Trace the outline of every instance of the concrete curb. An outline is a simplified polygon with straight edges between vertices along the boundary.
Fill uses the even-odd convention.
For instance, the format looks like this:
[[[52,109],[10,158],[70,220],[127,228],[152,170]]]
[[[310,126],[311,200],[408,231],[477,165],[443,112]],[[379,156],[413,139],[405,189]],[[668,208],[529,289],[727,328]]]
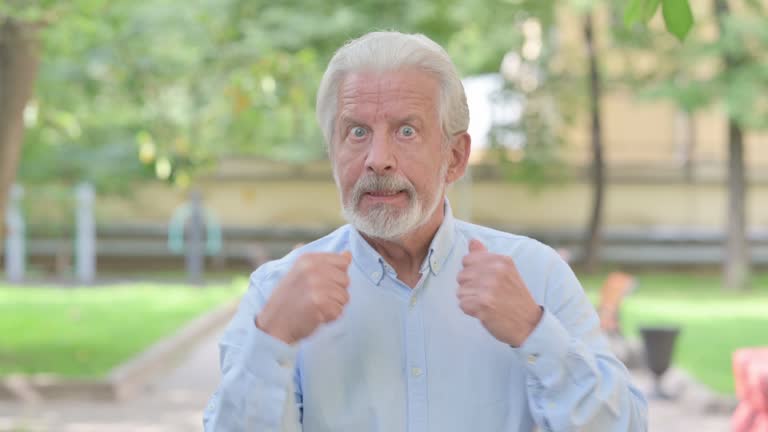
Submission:
[[[724,414],[731,415],[735,410],[738,404],[738,399],[733,395],[724,395],[716,392],[694,378],[686,371],[676,367],[672,367],[665,375],[664,379],[670,389],[674,389],[674,393],[677,397],[679,402],[688,409],[699,414]]]
[[[678,367],[672,366],[663,377],[664,386],[672,390],[672,396],[675,397],[675,401],[685,406],[688,410],[702,414],[732,414],[738,404],[738,399],[733,395],[724,395],[716,392],[697,380],[688,372]],[[643,373],[650,373],[645,367],[645,357],[643,343],[636,339],[626,340],[622,338],[608,337],[609,343],[613,352],[625,365],[631,371],[639,371]]]
[[[239,298],[193,320],[171,335],[153,344],[149,348],[111,370],[104,379],[80,379],[66,378],[49,374],[21,375],[12,375],[0,380],[0,400],[16,400],[29,403],[56,399],[113,401],[131,398],[145,389],[152,381],[178,364],[179,360],[193,348],[197,343],[230,320],[239,305]]]

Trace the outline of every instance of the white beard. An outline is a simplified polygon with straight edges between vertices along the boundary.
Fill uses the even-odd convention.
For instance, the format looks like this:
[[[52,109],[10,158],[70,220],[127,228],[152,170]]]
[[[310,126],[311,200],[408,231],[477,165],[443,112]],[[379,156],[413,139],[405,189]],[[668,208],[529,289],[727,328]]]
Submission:
[[[395,241],[414,231],[427,222],[441,203],[442,191],[445,186],[445,177],[448,167],[448,162],[441,167],[437,180],[434,195],[426,199],[418,195],[412,183],[402,176],[382,176],[374,174],[368,174],[358,179],[351,192],[351,197],[346,201],[342,196],[343,204],[342,212],[345,219],[359,231],[371,237],[391,241]],[[358,205],[366,193],[373,191],[403,191],[407,194],[409,201],[408,207],[402,210],[386,204],[376,204],[369,209],[367,214],[361,214],[358,210]]]

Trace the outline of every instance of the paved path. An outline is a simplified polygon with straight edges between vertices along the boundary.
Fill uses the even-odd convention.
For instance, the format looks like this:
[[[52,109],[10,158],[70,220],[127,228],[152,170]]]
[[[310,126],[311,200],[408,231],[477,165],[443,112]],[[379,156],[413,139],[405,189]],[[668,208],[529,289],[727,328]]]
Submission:
[[[202,411],[219,380],[216,339],[220,331],[215,336],[203,341],[191,352],[182,365],[155,385],[147,394],[122,403],[74,402],[50,402],[38,405],[23,405],[16,403],[0,402],[0,431],[27,432],[47,431],[68,432],[182,432],[202,430]]]
[[[215,337],[202,341],[179,368],[157,384],[153,390],[144,396],[121,404],[85,402],[58,402],[39,405],[23,405],[0,402],[0,431],[29,432],[46,431],[79,432],[168,432],[201,430],[201,412],[219,379],[216,342]],[[724,432],[729,430],[729,417],[723,414],[715,415],[704,414],[698,409],[678,403],[651,400],[649,411],[649,431],[656,432]],[[634,378],[637,385],[643,390],[650,389],[650,381],[646,375],[636,374]]]
[[[654,432],[730,432],[730,415],[721,413],[709,413],[699,404],[692,403],[688,397],[684,400],[668,401],[649,399],[649,431]],[[652,386],[650,375],[633,370],[633,381],[643,392],[650,393]],[[676,386],[672,385],[670,390]]]

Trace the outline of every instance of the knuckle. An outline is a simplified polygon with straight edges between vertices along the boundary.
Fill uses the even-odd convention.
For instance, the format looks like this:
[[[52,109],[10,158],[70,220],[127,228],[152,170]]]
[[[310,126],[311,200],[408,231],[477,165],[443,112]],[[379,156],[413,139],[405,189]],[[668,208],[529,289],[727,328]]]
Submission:
[[[486,308],[490,306],[494,303],[494,297],[491,291],[492,290],[486,290],[479,296],[480,304],[485,308]]]
[[[459,302],[459,306],[462,311],[468,314],[472,314],[472,309],[470,303],[465,299],[460,299]]]
[[[295,267],[299,272],[304,273],[309,271],[312,269],[313,263],[312,254],[304,254],[298,258],[296,262]]]
[[[315,313],[315,322],[317,323],[321,323],[326,322],[326,319],[325,315],[322,310],[318,309]]]
[[[315,274],[309,274],[304,277],[305,284],[314,291],[320,286],[320,278]]]
[[[311,290],[309,294],[310,298],[310,301],[313,306],[318,307],[322,305],[324,301],[324,297],[320,291],[318,290]]]
[[[506,262],[503,258],[502,260],[495,260],[493,263],[493,270],[498,274],[504,274],[508,271]]]

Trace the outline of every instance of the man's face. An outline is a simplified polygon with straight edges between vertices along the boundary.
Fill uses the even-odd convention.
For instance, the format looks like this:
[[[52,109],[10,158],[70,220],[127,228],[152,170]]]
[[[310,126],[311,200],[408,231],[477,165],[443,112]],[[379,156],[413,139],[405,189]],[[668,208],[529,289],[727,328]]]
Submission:
[[[345,218],[364,234],[389,240],[395,240],[412,231],[428,220],[443,199],[450,153],[445,149],[439,115],[439,83],[435,77],[425,72],[411,69],[388,72],[358,72],[346,76],[339,89],[338,110],[331,152],[334,166],[334,175],[341,194]]]

